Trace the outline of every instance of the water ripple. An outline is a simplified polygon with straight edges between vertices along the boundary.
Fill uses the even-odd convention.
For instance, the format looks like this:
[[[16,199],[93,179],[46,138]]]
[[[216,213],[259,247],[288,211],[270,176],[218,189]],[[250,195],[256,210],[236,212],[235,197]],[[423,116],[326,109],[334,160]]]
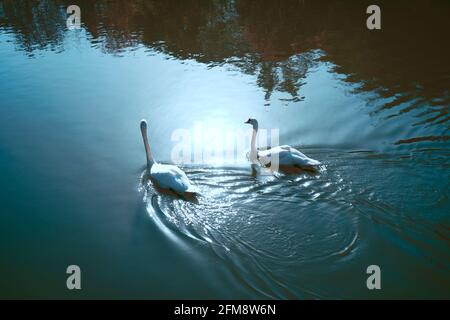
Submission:
[[[279,298],[296,297],[310,289],[296,287],[286,275],[296,274],[295,270],[299,270],[308,265],[333,262],[351,255],[357,250],[359,236],[357,216],[352,214],[352,204],[345,200],[346,188],[340,177],[331,177],[324,173],[317,176],[267,176],[253,177],[245,170],[240,168],[230,169],[209,168],[200,170],[186,168],[187,173],[199,189],[201,194],[198,205],[155,193],[150,184],[146,185],[147,194],[152,194],[148,209],[159,226],[178,236],[193,239],[209,246],[233,273],[239,275],[240,281],[244,286],[266,297],[275,297]],[[312,295],[317,297],[321,294],[310,291]]]

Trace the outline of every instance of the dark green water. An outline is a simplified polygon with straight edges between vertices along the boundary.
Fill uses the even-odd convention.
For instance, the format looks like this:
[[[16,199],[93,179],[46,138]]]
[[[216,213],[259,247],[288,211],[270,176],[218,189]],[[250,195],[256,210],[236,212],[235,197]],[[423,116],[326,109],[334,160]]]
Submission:
[[[304,298],[450,298],[449,112],[450,58],[448,39],[450,5],[445,1],[381,1],[383,30],[369,31],[365,25],[367,2],[319,1],[283,1],[281,6],[271,1],[80,1],[82,27],[78,30],[66,29],[65,1],[2,1],[0,7],[0,298]],[[280,144],[291,144],[323,163],[318,175],[253,176],[244,154],[223,143],[224,136],[249,129],[242,123],[250,117],[258,118],[261,128],[279,130]],[[214,146],[224,155],[182,166],[201,192],[199,205],[160,195],[140,180],[146,162],[138,125],[141,118],[148,119],[150,140],[156,159],[169,163],[175,144],[171,135],[180,129],[191,134],[193,149],[203,151]],[[73,263],[82,269],[82,291],[66,290],[66,268]],[[382,290],[368,291],[366,268],[373,263],[381,267]]]

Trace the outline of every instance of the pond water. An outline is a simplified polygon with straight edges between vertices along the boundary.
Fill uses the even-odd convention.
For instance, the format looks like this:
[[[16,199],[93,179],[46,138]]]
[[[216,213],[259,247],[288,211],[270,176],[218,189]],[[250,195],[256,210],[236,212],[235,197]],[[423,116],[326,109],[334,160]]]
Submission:
[[[449,112],[450,86],[448,2],[378,1],[382,11],[382,30],[370,31],[365,26],[367,2],[357,4],[338,1],[284,1],[281,6],[267,0],[203,1],[77,1],[81,9],[81,29],[67,30],[66,1],[4,1],[0,1],[0,289],[1,298],[271,298],[294,299],[325,298],[450,298]],[[275,130],[280,144],[290,144],[323,164],[316,175],[253,175],[244,150],[250,146],[245,121],[250,117],[257,118],[263,130]],[[192,153],[201,154],[180,165],[200,191],[198,205],[160,194],[141,178],[145,168],[145,156],[138,121],[148,119],[150,140],[155,158],[164,163],[173,162],[174,132],[183,132],[189,139]],[[82,269],[82,291],[66,290],[66,268],[73,263]],[[381,267],[382,290],[367,290],[367,267],[374,264]],[[204,156],[214,149],[214,157]]]

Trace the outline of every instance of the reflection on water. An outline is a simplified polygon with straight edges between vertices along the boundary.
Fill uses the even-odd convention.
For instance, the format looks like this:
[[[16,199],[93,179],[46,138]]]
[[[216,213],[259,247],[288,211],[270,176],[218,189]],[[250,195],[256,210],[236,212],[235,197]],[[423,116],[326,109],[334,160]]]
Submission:
[[[93,45],[108,53],[120,56],[143,45],[181,60],[192,59],[213,66],[224,64],[238,68],[240,72],[256,75],[257,85],[264,89],[267,104],[275,91],[280,100],[297,102],[305,98],[300,91],[306,75],[317,62],[317,50],[323,53],[321,60],[332,63],[334,72],[345,75],[344,80],[355,85],[354,92],[365,91],[375,93],[367,102],[369,114],[382,113],[382,117],[389,119],[412,113],[416,119],[411,125],[425,128],[426,133],[421,137],[408,137],[397,143],[413,143],[419,141],[449,141],[448,128],[450,97],[448,90],[450,83],[448,57],[450,53],[449,46],[443,45],[447,36],[449,7],[446,1],[425,2],[415,1],[381,1],[378,5],[383,6],[383,31],[369,32],[360,21],[369,2],[363,1],[357,4],[337,1],[285,1],[282,6],[272,1],[216,1],[209,3],[196,0],[182,1],[117,1],[80,1],[79,5],[83,10],[83,25]],[[16,44],[32,56],[38,49],[64,50],[66,1],[4,1],[1,27],[14,33]]]
[[[351,298],[361,290],[361,285],[351,286],[354,281],[349,274],[333,281],[340,284],[337,288],[329,287],[322,282],[333,274],[341,274],[343,265],[352,269],[352,260],[367,259],[371,256],[385,255],[384,259],[394,259],[388,263],[397,264],[398,269],[391,276],[407,267],[410,260],[404,256],[420,254],[432,260],[436,267],[436,279],[445,279],[448,267],[448,243],[443,243],[438,239],[445,236],[447,226],[428,222],[426,216],[420,216],[414,207],[422,205],[432,208],[443,199],[429,199],[429,203],[415,203],[408,190],[400,191],[395,195],[387,194],[383,190],[386,177],[398,175],[398,165],[415,168],[411,163],[402,163],[370,152],[342,153],[327,149],[314,156],[327,164],[318,175],[251,176],[249,168],[187,168],[188,175],[199,188],[201,195],[199,205],[157,194],[148,183],[142,185],[148,212],[164,233],[177,242],[190,242],[194,245],[201,243],[210,249],[234,275],[238,277],[242,286],[259,298]],[[422,184],[423,194],[417,189],[414,196],[424,200],[430,186],[423,178],[409,177],[407,184]],[[383,238],[388,233],[390,238],[389,247],[385,247]],[[402,182],[396,180],[389,182],[402,188]],[[434,290],[440,290],[437,282],[432,285]],[[414,246],[423,247],[423,251],[417,252]],[[432,235],[427,239],[422,238],[424,234]],[[399,253],[399,245],[405,252]],[[391,202],[390,197],[398,198]]]
[[[319,290],[301,286],[308,277],[308,273],[299,274],[298,270],[314,268],[326,265],[336,264],[357,249],[359,217],[351,212],[352,206],[345,195],[344,185],[337,180],[334,184],[327,177],[295,176],[266,176],[252,177],[247,169],[218,169],[210,168],[188,170],[189,177],[200,187],[201,200],[198,205],[155,194],[150,185],[145,188],[149,214],[156,220],[164,232],[170,233],[173,238],[181,235],[207,245],[240,280],[244,287],[265,298],[325,297]]]
[[[65,26],[67,1],[0,0],[0,77],[0,127],[0,198],[5,214],[0,216],[1,272],[2,297],[65,297],[57,273],[76,260],[89,277],[85,297],[219,298],[359,298],[449,297],[449,122],[450,48],[446,43],[450,7],[447,1],[378,1],[382,11],[382,31],[368,31],[365,24],[367,2],[286,0],[282,3],[267,0],[167,1],[77,1],[82,11],[82,29],[68,31]],[[170,162],[174,142],[172,134],[179,128],[192,133],[192,145],[204,151],[216,147],[235,158],[228,168],[219,161],[184,166],[189,177],[201,190],[198,205],[159,194],[145,181],[136,181],[145,159],[137,122],[148,117],[150,142],[157,161]],[[292,144],[324,164],[317,175],[253,175],[243,153],[235,155],[216,132],[239,133],[248,117],[258,118],[262,129],[280,129],[280,144]],[[380,264],[383,276],[382,293],[367,291],[365,268],[371,264]],[[204,127],[201,139],[194,136],[197,123]],[[27,283],[29,272],[40,276]],[[127,284],[114,282],[118,274]]]

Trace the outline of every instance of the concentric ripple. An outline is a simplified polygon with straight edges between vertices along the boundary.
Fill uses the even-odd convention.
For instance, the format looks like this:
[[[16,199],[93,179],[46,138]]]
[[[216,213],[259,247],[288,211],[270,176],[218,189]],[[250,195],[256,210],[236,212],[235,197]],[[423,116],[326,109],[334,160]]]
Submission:
[[[193,240],[205,244],[223,263],[243,286],[263,297],[282,298],[319,297],[323,294],[308,287],[308,272],[300,271],[322,268],[349,257],[357,250],[359,237],[358,217],[351,203],[347,200],[349,188],[339,176],[329,174],[324,166],[318,175],[312,176],[306,174],[297,176],[271,175],[252,176],[248,167],[218,168],[211,167],[206,169],[184,168],[187,174],[200,191],[199,203],[195,204],[156,193],[148,181],[142,180],[148,212],[160,228],[171,237],[183,243]]]

